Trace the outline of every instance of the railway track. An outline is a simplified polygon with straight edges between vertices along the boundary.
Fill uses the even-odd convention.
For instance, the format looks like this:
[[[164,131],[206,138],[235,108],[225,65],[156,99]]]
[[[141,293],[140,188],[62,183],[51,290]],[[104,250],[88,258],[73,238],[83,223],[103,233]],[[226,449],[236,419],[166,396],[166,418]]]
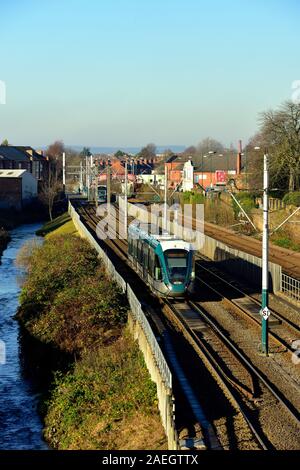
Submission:
[[[239,233],[234,232],[227,228],[208,222],[204,222],[204,233],[209,236],[218,240],[233,248],[238,249],[255,256],[261,258],[262,248],[261,241],[249,236]],[[300,254],[290,250],[271,244],[269,252],[270,261],[275,263],[281,266],[284,273],[296,279],[300,279]],[[190,223],[191,228],[196,229],[196,218],[191,218],[186,216],[186,221]],[[172,214],[170,220],[173,220]]]
[[[255,238],[241,234],[237,234],[224,227],[221,227],[211,223],[205,222],[204,227],[204,231],[207,235],[217,239],[222,242],[234,248],[238,249],[261,258],[262,247],[261,249],[261,241],[255,239]],[[296,253],[290,250],[278,247],[278,246],[271,244],[270,249],[270,261],[281,265],[284,272],[293,278],[300,279],[300,253]],[[193,220],[194,226],[196,222]]]
[[[277,419],[284,423],[286,427],[292,426],[294,435],[298,434],[300,429],[299,413],[293,406],[277,389],[251,362],[246,355],[242,353],[205,310],[201,308],[193,302],[187,302],[184,309],[179,302],[166,300],[166,304],[172,312],[174,320],[198,353],[203,359],[218,381],[230,396],[244,417],[261,448],[266,450],[274,448],[271,436],[263,432],[260,420],[260,411],[264,403],[272,404]]]
[[[194,350],[210,371],[224,393],[230,401],[236,412],[241,414],[259,448],[264,449],[278,448],[278,443],[272,434],[272,430],[264,432],[265,424],[259,419],[266,420],[264,408],[272,406],[276,415],[280,409],[280,417],[273,416],[274,423],[279,420],[285,430],[291,427],[291,435],[296,436],[299,431],[299,412],[293,405],[249,359],[234,343],[205,310],[194,302],[186,302],[182,305],[164,300],[164,310],[168,310],[167,317],[182,333]],[[125,240],[116,239],[106,241],[124,262],[127,257],[127,244]],[[95,232],[100,218],[96,217],[95,208],[87,206],[80,209],[86,218],[86,222]],[[223,288],[234,290],[235,297],[242,296],[258,308],[259,302],[244,292],[238,287],[224,281]],[[279,312],[274,312],[279,325],[283,324],[294,333],[299,331],[299,327],[283,317]],[[212,272],[211,276],[214,281],[214,287],[205,282],[206,288],[215,291],[219,296],[224,297],[216,288],[216,282],[221,283],[221,278],[217,272]],[[275,333],[274,338],[280,346],[288,347],[288,343]],[[287,436],[288,446],[294,441]],[[204,272],[208,273],[205,267]],[[198,282],[203,282],[201,278]],[[234,308],[239,308],[236,304]]]
[[[197,274],[196,278],[199,284],[203,285],[208,289],[214,293],[236,311],[247,318],[257,326],[261,328],[261,321],[260,310],[261,306],[259,300],[248,294],[238,285],[234,279],[228,280],[229,275],[220,271],[215,267],[212,266],[212,261],[202,255],[198,254],[196,257],[197,261]],[[274,309],[270,309],[271,314],[269,320],[270,336],[277,344],[283,348],[292,352],[293,350],[291,346],[293,339],[300,337],[300,330],[299,326]]]

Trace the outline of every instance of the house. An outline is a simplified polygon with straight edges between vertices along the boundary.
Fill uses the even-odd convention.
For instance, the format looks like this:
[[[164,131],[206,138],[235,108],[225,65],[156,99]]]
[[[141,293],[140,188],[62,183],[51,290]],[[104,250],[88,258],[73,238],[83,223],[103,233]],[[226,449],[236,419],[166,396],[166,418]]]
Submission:
[[[42,151],[38,152],[29,146],[20,146],[4,145],[0,145],[0,169],[25,169],[30,173],[38,180],[44,179],[47,173],[48,169],[48,163],[47,159],[43,156]]]
[[[167,174],[168,187],[174,189],[180,186],[182,181],[183,169],[185,163],[186,163],[187,159],[185,156],[181,155],[173,155],[165,161],[165,171]]]
[[[234,153],[227,152],[219,155],[215,154],[201,157],[199,163],[194,165],[194,184],[199,185],[205,189],[216,186],[226,186],[227,182],[233,179],[234,180],[238,174],[237,157]]]
[[[0,209],[5,209],[9,210],[11,209],[20,210],[33,201],[37,196],[38,191],[37,187],[38,183],[36,178],[28,171],[24,169],[0,169]]]
[[[187,157],[183,155],[178,156],[174,155],[167,160],[165,164],[168,180],[168,187],[175,189],[176,187],[184,191],[188,191],[198,185],[204,189],[216,186],[225,186],[230,180],[236,180],[242,169],[241,153],[235,154],[231,152],[224,152],[224,154],[210,154],[194,157],[193,162],[191,157]]]

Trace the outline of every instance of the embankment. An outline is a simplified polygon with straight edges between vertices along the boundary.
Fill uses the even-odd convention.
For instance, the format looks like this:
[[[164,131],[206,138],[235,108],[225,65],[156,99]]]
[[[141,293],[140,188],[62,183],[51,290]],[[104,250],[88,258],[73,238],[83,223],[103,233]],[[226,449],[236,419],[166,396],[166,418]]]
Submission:
[[[19,254],[18,262],[27,269],[27,277],[24,281],[18,318],[28,333],[40,343],[68,358],[67,370],[59,370],[59,359],[52,367],[55,373],[55,379],[48,397],[43,404],[44,424],[44,436],[51,447],[58,449],[166,449],[166,441],[157,406],[156,388],[149,375],[142,355],[127,328],[127,318],[128,306],[126,297],[107,276],[102,264],[93,248],[84,240],[77,236],[75,227],[67,217],[63,224],[54,222],[52,234],[48,225],[46,238],[43,246],[29,245]]]

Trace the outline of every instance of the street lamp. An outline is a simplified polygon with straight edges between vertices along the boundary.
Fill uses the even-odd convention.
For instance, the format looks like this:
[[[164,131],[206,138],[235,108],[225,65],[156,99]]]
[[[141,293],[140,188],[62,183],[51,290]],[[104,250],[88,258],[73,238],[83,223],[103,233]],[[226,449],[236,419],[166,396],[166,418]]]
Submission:
[[[204,188],[203,173],[203,163],[204,165],[203,160],[205,158],[207,158],[207,155],[203,155],[202,153],[202,187]]]

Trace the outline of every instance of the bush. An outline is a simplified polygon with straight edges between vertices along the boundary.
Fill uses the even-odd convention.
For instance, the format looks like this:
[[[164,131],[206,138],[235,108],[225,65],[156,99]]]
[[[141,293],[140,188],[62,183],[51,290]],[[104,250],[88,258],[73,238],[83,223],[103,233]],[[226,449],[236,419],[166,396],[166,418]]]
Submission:
[[[248,215],[250,211],[256,207],[255,201],[255,197],[249,193],[247,192],[240,192],[236,194],[235,195],[236,199],[239,201],[242,207]],[[235,218],[237,218],[239,213],[241,210],[237,203],[232,199],[232,205],[235,216]]]
[[[117,286],[108,279],[101,267],[100,268],[93,276],[86,276],[78,282],[74,282],[57,293],[50,308],[45,311],[43,315],[36,318],[28,324],[34,335],[44,342],[53,344],[68,353],[75,353],[93,347],[93,345],[110,341],[111,337],[120,335],[119,327],[125,323],[127,316],[127,301]]]
[[[203,204],[205,200],[205,198],[202,193],[195,191],[185,191],[183,194],[183,203],[188,204]]]
[[[45,306],[51,304],[57,292],[61,290],[73,282],[87,275],[93,275],[99,265],[97,257],[97,253],[84,239],[70,235],[58,236],[45,241],[43,245],[31,247],[26,259],[26,252],[29,246],[25,246],[18,258],[18,263],[22,266],[26,267],[29,275],[24,284],[21,294],[20,300],[22,304],[32,303]]]
[[[18,317],[34,337],[57,348],[69,353],[77,353],[92,345],[94,341],[107,342],[110,337],[120,335],[115,330],[126,322],[127,302],[117,286],[108,279],[94,249],[89,246],[88,242],[76,236],[66,235],[64,236],[54,236],[46,240],[42,246],[32,244],[24,249],[18,258],[19,263],[27,268],[28,275],[24,283],[20,298],[21,302],[18,313]]]
[[[299,207],[300,205],[300,191],[294,191],[296,192],[291,192],[284,195],[283,200],[283,202],[287,205],[293,205],[297,207]]]
[[[163,437],[157,408],[156,387],[151,380],[138,347],[126,332],[117,341],[92,353],[89,350],[67,375],[57,374],[54,392],[48,404],[48,411],[45,421],[45,437],[55,448],[64,449],[116,449],[120,444],[125,446],[124,439],[131,439],[130,449],[144,448],[154,436]],[[148,443],[144,441],[143,433],[147,420],[155,418],[155,428],[149,430]],[[129,424],[133,419],[136,424],[134,433],[130,428]],[[121,443],[115,442],[121,437]]]

